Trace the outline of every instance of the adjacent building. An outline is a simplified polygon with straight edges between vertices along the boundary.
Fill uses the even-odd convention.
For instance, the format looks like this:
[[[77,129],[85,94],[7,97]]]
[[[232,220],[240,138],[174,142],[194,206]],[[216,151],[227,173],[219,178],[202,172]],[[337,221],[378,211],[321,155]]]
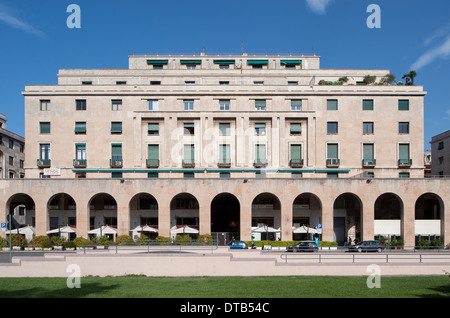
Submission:
[[[5,179],[24,178],[25,174],[24,165],[24,161],[25,157],[24,150],[25,141],[24,138],[6,129],[6,125],[7,119],[4,114],[0,114],[0,179]]]
[[[341,243],[349,237],[353,239],[372,239],[376,236],[402,237],[410,247],[418,235],[432,235],[444,238],[447,220],[444,216],[444,202],[448,202],[447,180],[424,180],[423,121],[425,92],[421,86],[392,86],[383,81],[389,70],[321,69],[319,56],[313,55],[243,55],[134,55],[129,57],[129,67],[125,69],[59,70],[57,85],[27,86],[23,93],[25,100],[25,134],[27,142],[25,165],[27,180],[2,188],[6,212],[19,203],[26,205],[29,216],[27,221],[41,233],[68,224],[76,228],[78,236],[86,236],[89,230],[107,224],[117,228],[119,234],[128,234],[138,226],[147,225],[157,229],[159,235],[169,236],[172,229],[187,225],[203,234],[213,234],[217,238],[233,236],[249,241],[258,227],[266,227],[266,236],[287,240],[303,237],[302,228],[322,228],[322,239]]]
[[[433,137],[430,143],[431,145],[431,153],[433,160],[431,166],[431,175],[434,176],[444,177],[445,176],[450,176],[450,130],[447,131]]]

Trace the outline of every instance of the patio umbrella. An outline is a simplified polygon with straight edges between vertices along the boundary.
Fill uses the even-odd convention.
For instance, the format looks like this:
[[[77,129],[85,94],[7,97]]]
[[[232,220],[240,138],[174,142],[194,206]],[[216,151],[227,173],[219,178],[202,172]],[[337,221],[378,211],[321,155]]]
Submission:
[[[293,233],[309,233],[314,234],[319,233],[317,229],[312,228],[305,226],[299,226],[301,227],[293,228]]]
[[[193,228],[186,225],[184,226],[180,226],[182,227],[175,226],[171,228],[171,233],[174,234],[198,234],[199,232],[199,231]]]
[[[32,239],[35,233],[35,231],[34,227],[30,226],[25,226],[27,227],[23,227],[11,230],[6,231],[6,234],[16,234],[25,235],[25,238],[29,241]]]
[[[97,228],[88,232],[88,234],[92,234],[97,236],[110,235],[114,235],[114,241],[117,234],[117,230],[111,227],[107,226],[102,226],[99,228]]]
[[[73,228],[69,226],[65,226],[63,227],[51,230],[46,232],[47,234],[51,234],[68,233],[76,233],[76,230]]]

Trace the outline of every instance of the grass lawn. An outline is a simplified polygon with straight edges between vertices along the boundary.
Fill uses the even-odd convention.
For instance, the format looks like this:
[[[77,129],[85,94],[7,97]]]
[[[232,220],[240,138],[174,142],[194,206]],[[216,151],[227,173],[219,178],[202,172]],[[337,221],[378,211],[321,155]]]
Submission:
[[[81,289],[71,289],[66,286],[67,278],[0,278],[0,298],[188,298],[317,298],[445,298],[450,297],[450,277],[446,275],[425,277],[380,277],[380,288],[367,288],[367,277],[308,277],[298,276],[276,277],[213,277],[191,278],[159,278],[135,276],[109,277],[81,277]]]

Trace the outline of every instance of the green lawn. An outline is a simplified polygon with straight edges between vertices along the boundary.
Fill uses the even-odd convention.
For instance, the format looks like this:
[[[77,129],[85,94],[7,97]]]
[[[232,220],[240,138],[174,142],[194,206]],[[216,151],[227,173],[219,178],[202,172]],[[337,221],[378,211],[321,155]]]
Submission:
[[[0,298],[137,298],[441,298],[450,296],[450,277],[444,275],[427,277],[380,277],[381,288],[369,289],[366,283],[367,277],[303,277],[299,276],[285,277],[214,277],[192,278],[157,278],[134,276],[112,277],[81,277],[81,289],[69,289],[66,284],[67,278],[0,278]]]

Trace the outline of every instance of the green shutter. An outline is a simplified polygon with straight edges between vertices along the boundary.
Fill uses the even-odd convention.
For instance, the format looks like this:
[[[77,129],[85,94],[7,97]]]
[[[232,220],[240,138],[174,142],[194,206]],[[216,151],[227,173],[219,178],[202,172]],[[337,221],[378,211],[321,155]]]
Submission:
[[[338,159],[338,145],[336,144],[328,144],[327,147],[327,159]]]
[[[120,144],[113,144],[112,147],[112,156],[122,156],[122,145]]]
[[[235,60],[214,60],[214,64],[223,64],[221,65],[225,64],[227,65],[231,64],[235,64]]]
[[[147,60],[147,64],[168,64],[168,60]]]
[[[230,163],[231,160],[229,159],[231,158],[230,153],[230,145],[226,144],[222,144],[224,145],[220,145],[219,150],[219,163]]]
[[[187,162],[194,162],[195,155],[194,152],[194,145],[184,145],[184,160]]]
[[[398,103],[398,110],[409,110],[409,100],[399,100]]]
[[[301,160],[301,145],[291,145],[291,160]]]
[[[255,147],[255,152],[256,162],[265,162],[266,160],[266,145],[264,144],[257,144]]]
[[[373,100],[363,100],[363,110],[373,110]]]
[[[327,110],[338,110],[338,101],[336,100],[327,100]]]
[[[48,122],[41,122],[40,125],[40,133],[43,134],[49,134],[50,132],[50,123]]]
[[[148,126],[148,132],[156,133],[159,132],[159,123],[149,123]]]
[[[86,123],[84,122],[76,122],[75,125],[75,133],[86,133]]]
[[[159,160],[159,145],[148,145],[148,159],[151,160]]]
[[[364,144],[363,147],[363,159],[368,160],[373,160],[374,158],[374,145],[372,144]]]
[[[399,159],[410,159],[409,148],[409,144],[400,144],[399,147]]]
[[[122,131],[122,122],[112,122],[111,125],[111,133],[121,133]]]
[[[281,59],[280,64],[286,64],[297,65],[302,63],[302,60],[282,60]]]
[[[247,61],[248,65],[266,65],[268,64],[268,60],[249,60]]]
[[[219,123],[219,127],[220,135],[223,136],[228,136],[230,133],[230,124],[228,123]]]
[[[301,124],[299,123],[292,123],[290,126],[290,130],[291,134],[301,134]]]
[[[201,60],[181,60],[180,63],[183,64],[200,64],[202,63]]]
[[[301,109],[302,105],[302,100],[291,100],[291,109]]]

